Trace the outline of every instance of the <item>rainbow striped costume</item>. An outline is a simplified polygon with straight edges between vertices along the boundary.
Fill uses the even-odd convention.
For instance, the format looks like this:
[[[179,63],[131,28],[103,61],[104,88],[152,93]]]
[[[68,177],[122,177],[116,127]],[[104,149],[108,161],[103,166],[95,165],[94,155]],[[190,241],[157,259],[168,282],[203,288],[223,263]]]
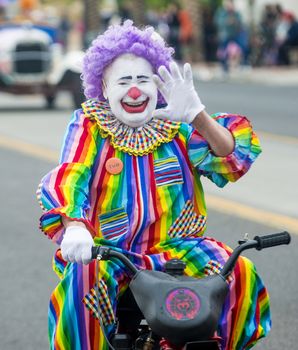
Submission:
[[[39,201],[44,211],[40,221],[42,230],[50,239],[59,244],[63,236],[62,216],[84,222],[93,234],[97,243],[110,245],[127,253],[132,261],[142,268],[161,269],[165,261],[175,257],[187,262],[186,274],[199,277],[218,271],[230,254],[230,248],[211,238],[203,236],[206,226],[206,209],[200,177],[205,176],[222,188],[228,181],[235,181],[244,174],[261,151],[258,141],[247,118],[236,115],[220,114],[212,116],[219,123],[231,131],[235,140],[235,150],[226,157],[218,157],[213,154],[204,138],[188,124],[154,119],[143,127],[134,129],[122,124],[114,117],[106,104],[90,100],[82,105],[83,109],[75,111],[66,134],[60,164],[42,179],[38,192]],[[99,263],[99,286],[95,285],[95,262],[86,265],[64,262],[58,249],[54,259],[54,269],[61,279],[51,297],[49,309],[49,332],[50,348],[58,350],[91,350],[108,349],[97,319],[100,315],[108,333],[113,331],[115,319],[114,315],[117,299],[127,287],[128,278],[120,264],[103,261]],[[250,261],[241,257],[229,282],[230,291],[224,306],[218,331],[223,349],[248,349],[260,338],[265,336],[271,328],[268,294]],[[123,170],[118,174],[110,174],[104,165],[112,156],[123,162]],[[100,311],[95,305],[95,287],[100,295]]]

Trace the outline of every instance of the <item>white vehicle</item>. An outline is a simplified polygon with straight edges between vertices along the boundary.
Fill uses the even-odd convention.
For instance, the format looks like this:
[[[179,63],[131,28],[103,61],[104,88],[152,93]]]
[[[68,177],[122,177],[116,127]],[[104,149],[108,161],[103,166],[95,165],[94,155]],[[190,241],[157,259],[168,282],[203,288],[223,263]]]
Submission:
[[[80,77],[81,71],[80,64],[84,52],[80,51],[71,52],[64,54],[61,45],[54,42],[51,35],[40,27],[36,27],[30,25],[6,25],[0,26],[0,91],[15,94],[43,94],[48,108],[52,108],[57,94],[60,90],[65,90],[71,93],[75,107],[78,107],[84,100]]]

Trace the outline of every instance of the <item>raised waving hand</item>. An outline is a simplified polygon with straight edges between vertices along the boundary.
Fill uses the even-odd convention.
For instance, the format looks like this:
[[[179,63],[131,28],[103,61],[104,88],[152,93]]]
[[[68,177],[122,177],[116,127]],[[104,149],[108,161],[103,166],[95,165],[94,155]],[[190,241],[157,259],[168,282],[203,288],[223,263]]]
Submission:
[[[159,76],[154,74],[153,79],[168,105],[164,108],[155,110],[152,115],[156,118],[167,119],[175,121],[180,121],[188,123],[191,123],[198,114],[206,108],[202,103],[194,87],[191,67],[189,63],[185,63],[183,69],[183,75],[181,74],[178,66],[175,62],[171,62],[169,70],[164,66],[161,66],[158,70]]]

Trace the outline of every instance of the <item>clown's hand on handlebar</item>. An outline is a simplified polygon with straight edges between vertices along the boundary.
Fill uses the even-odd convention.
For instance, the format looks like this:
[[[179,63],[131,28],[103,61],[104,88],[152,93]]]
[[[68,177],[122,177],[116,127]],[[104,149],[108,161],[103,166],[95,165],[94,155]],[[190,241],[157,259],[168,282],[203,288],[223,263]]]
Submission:
[[[94,243],[92,236],[86,228],[82,226],[73,226],[69,225],[65,230],[64,236],[60,246],[61,248],[61,252],[63,257],[66,261],[87,264],[91,261],[91,249]]]
[[[153,78],[160,92],[164,98],[167,104],[166,108],[158,109],[153,112],[153,117],[163,119],[168,119],[174,121],[179,121],[189,123],[191,123],[197,115],[205,109],[205,107],[202,103],[194,87],[191,67],[189,63],[186,63],[183,68],[183,77],[178,66],[175,62],[171,62],[169,71],[165,66],[161,66],[158,70],[159,76],[154,74]]]

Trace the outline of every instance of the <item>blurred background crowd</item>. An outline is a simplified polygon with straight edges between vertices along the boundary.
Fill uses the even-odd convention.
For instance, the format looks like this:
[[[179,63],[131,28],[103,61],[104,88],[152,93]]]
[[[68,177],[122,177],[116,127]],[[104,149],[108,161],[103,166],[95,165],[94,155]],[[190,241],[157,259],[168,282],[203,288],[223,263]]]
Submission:
[[[46,25],[54,40],[63,45],[64,49],[85,49],[97,34],[105,30],[108,25],[130,18],[138,25],[152,25],[171,46],[175,47],[175,58],[180,61],[219,63],[226,72],[230,67],[253,66],[281,66],[298,65],[298,0],[284,0],[279,3],[265,0],[156,0],[60,0],[56,1],[38,0],[0,0],[0,25],[30,21],[36,25],[41,24]]]

